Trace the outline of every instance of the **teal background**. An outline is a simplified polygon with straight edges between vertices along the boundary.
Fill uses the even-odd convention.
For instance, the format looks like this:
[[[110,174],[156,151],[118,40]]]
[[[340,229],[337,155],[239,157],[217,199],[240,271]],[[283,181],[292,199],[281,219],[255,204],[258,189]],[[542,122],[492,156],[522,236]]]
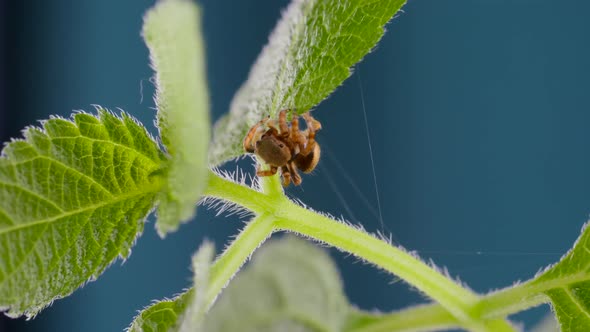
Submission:
[[[590,114],[590,44],[588,40],[590,3],[584,1],[512,0],[412,0],[389,26],[386,36],[358,67],[355,74],[313,113],[325,126],[318,138],[325,152],[317,172],[304,178],[303,186],[289,189],[289,194],[298,197],[311,206],[362,224],[368,231],[381,231],[361,99],[364,95],[385,232],[392,232],[394,241],[443,267],[481,293],[532,277],[541,267],[555,261],[571,247],[590,211],[590,160],[588,153]],[[17,0],[1,3],[2,43],[0,134],[3,141],[18,136],[20,129],[52,114],[68,115],[74,109],[92,110],[92,104],[123,109],[141,119],[152,131],[154,115],[147,50],[139,36],[143,14],[153,1],[46,1]],[[162,241],[155,234],[152,217],[127,262],[116,262],[99,280],[88,284],[66,299],[59,300],[32,321],[0,319],[0,331],[122,331],[137,312],[155,299],[170,297],[190,284],[189,258],[204,237],[214,240],[219,250],[243,224],[235,218],[222,218],[200,209],[197,219]],[[252,0],[228,1],[203,0],[204,23],[213,120],[226,112],[233,93],[240,85],[288,1]],[[334,250],[350,300],[362,308],[388,311],[427,301],[420,295],[392,277]],[[514,317],[530,326],[549,309],[545,306]]]

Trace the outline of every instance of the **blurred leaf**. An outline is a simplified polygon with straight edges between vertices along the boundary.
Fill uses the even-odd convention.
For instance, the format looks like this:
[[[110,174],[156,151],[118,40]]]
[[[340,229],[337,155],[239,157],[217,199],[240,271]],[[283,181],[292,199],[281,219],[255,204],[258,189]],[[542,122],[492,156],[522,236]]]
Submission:
[[[135,318],[128,330],[130,332],[146,332],[187,331],[197,332],[201,331],[201,325],[206,309],[203,294],[206,294],[209,276],[209,269],[214,253],[214,246],[209,242],[205,242],[193,257],[193,267],[194,275],[193,288],[171,300],[165,300],[155,303],[142,311]]]
[[[560,325],[563,332],[583,332],[590,331],[590,228],[586,224],[582,230],[582,234],[577,241],[572,250],[567,253],[559,262],[542,273],[527,285],[532,289],[536,289],[544,293],[550,297],[552,303]]]
[[[311,331],[317,332],[340,331],[346,322],[349,306],[343,294],[341,282],[337,271],[328,254],[303,240],[292,237],[271,241],[263,246],[255,255],[253,260],[243,271],[239,273],[222,294],[205,319],[204,330],[208,332],[237,331],[245,332],[262,331],[306,332]]]
[[[554,316],[550,314],[544,317],[538,324],[531,329],[531,332],[558,332],[560,331],[558,322],[556,321]]]
[[[166,331],[197,332],[202,331],[201,326],[204,316],[207,310],[204,297],[208,284],[210,264],[214,255],[214,246],[209,242],[205,242],[193,257],[192,263],[194,275],[193,288],[178,296],[171,300],[165,300],[157,302],[142,311],[135,318],[128,330],[130,332],[168,332]]]
[[[351,73],[350,67],[356,63],[375,46],[384,33],[383,27],[402,6],[406,0],[293,0],[271,35],[268,45],[264,48],[249,75],[248,79],[235,96],[231,104],[230,113],[218,121],[214,130],[214,138],[210,153],[211,164],[217,165],[243,154],[241,142],[250,127],[267,115],[275,116],[278,111],[285,109],[292,109],[301,114],[316,106],[341,84]]]
[[[156,72],[158,124],[162,141],[170,156],[170,164],[167,169],[167,189],[162,192],[159,198],[157,229],[161,236],[178,228],[180,222],[186,221],[194,217],[196,205],[206,185],[208,173],[207,151],[210,137],[209,107],[202,36],[200,26],[200,13],[198,7],[190,1],[180,0],[161,0],[145,15],[143,35],[150,52],[153,67]]]
[[[202,325],[207,309],[206,297],[209,280],[210,267],[215,253],[213,244],[209,242],[205,241],[193,257],[192,263],[194,275],[192,297],[190,304],[184,314],[179,330],[181,332],[197,332],[202,331]]]
[[[180,319],[194,293],[192,290],[190,290],[170,300],[162,300],[141,311],[136,317],[127,331],[132,332],[158,332],[177,331],[175,327]]]
[[[127,257],[136,238],[143,228],[143,220],[153,207],[156,195],[162,187],[161,180],[151,175],[161,168],[164,159],[156,144],[142,126],[125,114],[119,117],[99,108],[99,117],[84,113],[75,114],[72,121],[56,117],[43,122],[43,129],[31,127],[24,130],[25,140],[12,141],[4,148],[0,157],[0,308],[9,310],[8,315],[14,317],[25,314],[31,317],[54,300],[68,295],[87,281],[97,278],[118,256]]]
[[[238,331],[242,332],[261,331],[276,332],[341,331],[346,323],[349,312],[349,306],[343,294],[341,282],[337,271],[328,254],[303,240],[291,237],[280,240],[273,240],[264,245],[254,256],[253,261],[235,277],[202,321],[202,331],[213,332]],[[129,331],[134,332],[179,332],[178,324],[187,318],[181,318],[184,311],[197,313],[197,320],[202,310],[195,289],[205,293],[204,287],[199,287],[200,273],[196,270],[196,287],[170,301],[159,302],[141,312],[133,323]],[[201,262],[207,251],[199,250],[196,260]],[[190,306],[188,301],[195,301]]]

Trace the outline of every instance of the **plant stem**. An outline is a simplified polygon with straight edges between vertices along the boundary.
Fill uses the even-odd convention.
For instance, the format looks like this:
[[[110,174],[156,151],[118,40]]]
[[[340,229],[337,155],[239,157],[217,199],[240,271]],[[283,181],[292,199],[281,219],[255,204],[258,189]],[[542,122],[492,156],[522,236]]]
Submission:
[[[276,222],[277,227],[309,236],[338,248],[344,251],[349,252],[390,272],[405,280],[411,281],[414,286],[430,296],[447,308],[457,308],[455,315],[463,316],[464,308],[470,307],[476,304],[478,300],[477,296],[458,285],[411,255],[380,240],[362,231],[345,224],[288,203],[281,210],[282,217]]]
[[[441,304],[431,304],[411,308],[387,314],[376,316],[366,318],[364,324],[358,328],[351,327],[347,332],[388,332],[392,331],[401,332],[406,332],[431,331],[441,327],[450,328],[461,326],[457,319],[449,314]],[[526,283],[517,286],[508,288],[486,295],[481,298],[476,306],[480,312],[480,316],[486,319],[495,319],[504,317],[549,302],[548,297],[541,293],[536,292]]]
[[[210,174],[206,195],[226,200],[245,207],[265,217],[254,219],[239,236],[212,268],[212,278],[208,299],[212,303],[219,292],[257,247],[275,230],[293,231],[331,245],[376,265],[398,276],[441,304],[458,321],[460,326],[472,331],[491,332],[511,332],[515,329],[507,322],[501,319],[485,320],[480,316],[480,312],[476,306],[480,300],[479,296],[463,287],[410,254],[350,225],[334,220],[315,212],[306,209],[292,202],[285,197],[277,175],[261,179],[264,194],[220,177],[215,174]]]
[[[417,332],[442,330],[459,327],[457,319],[439,305],[424,305],[387,314],[368,314],[361,312],[352,314],[352,318],[347,325],[344,331],[349,332],[389,332],[393,331],[400,332]]]
[[[273,232],[273,223],[274,217],[269,215],[262,215],[251,219],[239,235],[215,262],[211,268],[209,282],[206,299],[206,307],[211,306],[220,292],[225,287],[235,274],[248,259],[251,255]]]
[[[459,285],[410,254],[347,224],[333,220],[327,217],[299,206],[286,199],[276,209],[277,213],[276,227],[282,230],[293,231],[326,243],[347,252],[376,265],[396,275],[438,302],[460,321],[462,326],[473,331],[515,331],[510,325],[502,321],[494,321],[484,322],[476,314],[473,309],[480,299],[477,295]]]
[[[280,178],[277,173],[277,175],[260,178],[262,189],[265,194],[271,197],[275,197],[282,198],[284,197],[284,190]]]
[[[510,315],[542,304],[550,302],[549,299],[542,291],[546,290],[539,287],[531,287],[529,283],[525,283],[510,287],[487,295],[483,297],[478,305],[478,310],[482,313],[482,317],[497,317]]]
[[[244,207],[258,214],[262,214],[274,210],[272,196],[268,196],[260,192],[221,177],[214,172],[210,172],[208,179],[208,185],[203,195],[228,201]]]

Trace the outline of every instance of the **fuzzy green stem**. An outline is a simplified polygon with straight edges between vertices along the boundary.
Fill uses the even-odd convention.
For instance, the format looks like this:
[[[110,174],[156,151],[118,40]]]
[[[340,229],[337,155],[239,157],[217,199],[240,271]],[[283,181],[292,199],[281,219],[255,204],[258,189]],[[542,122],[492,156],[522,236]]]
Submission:
[[[482,317],[497,317],[510,315],[530,308],[550,302],[549,298],[542,292],[546,290],[539,287],[531,287],[529,282],[511,287],[489,294],[482,298],[478,306],[478,310],[482,313]]]
[[[233,249],[241,238],[248,239],[251,235],[246,234],[247,228],[230,247],[228,251],[236,252],[241,251],[242,263],[254,250],[259,244],[275,230],[283,230],[295,232],[329,244],[374,264],[400,277],[438,302],[456,318],[462,327],[472,331],[491,332],[510,332],[515,330],[510,324],[500,319],[487,321],[481,318],[476,306],[479,302],[479,297],[474,293],[462,287],[441,273],[406,252],[351,226],[298,206],[285,197],[276,176],[262,179],[264,194],[251,189],[211,174],[206,195],[226,200],[245,207],[259,214],[267,216],[267,228],[261,230],[253,223],[251,233],[258,237],[253,241],[248,241],[249,245],[240,249]],[[238,258],[231,265],[220,260],[215,264],[213,269],[223,269],[226,273],[219,273],[224,277],[218,277],[224,283],[211,288],[211,302],[241,265]]]
[[[281,210],[282,217],[276,221],[276,225],[280,229],[296,232],[313,238],[338,248],[344,251],[349,252],[390,272],[405,280],[411,281],[414,286],[429,295],[448,308],[457,308],[456,316],[463,316],[464,309],[475,305],[478,300],[477,296],[458,285],[411,255],[380,240],[362,231],[345,224],[314,213],[299,207],[286,204]]]
[[[274,210],[272,200],[273,202],[272,196],[268,196],[258,191],[223,178],[211,171],[208,178],[208,185],[203,195],[228,201],[244,207],[258,214],[262,214],[266,212]]]
[[[479,301],[479,297],[475,294],[459,285],[410,254],[347,224],[333,220],[327,217],[301,207],[285,199],[276,209],[277,219],[275,223],[276,227],[282,230],[292,231],[326,243],[374,264],[396,275],[438,302],[460,321],[462,326],[473,331],[514,331],[511,325],[501,320],[484,322],[473,309]]]
[[[264,193],[270,197],[274,197],[281,198],[284,196],[284,190],[279,177],[277,173],[275,176],[269,176],[260,178],[261,186]]]
[[[360,312],[352,314],[351,320],[344,331],[349,332],[389,332],[393,331],[400,332],[421,332],[443,330],[460,327],[457,319],[439,305],[424,305],[387,314],[379,314],[373,315]]]
[[[350,332],[388,332],[392,331],[401,332],[408,332],[431,331],[443,328],[455,328],[461,326],[456,318],[449,314],[445,308],[439,304],[431,304],[411,308],[382,315],[366,318],[364,324],[358,328],[351,327],[345,331]],[[539,305],[541,305],[549,302],[549,298],[538,290],[534,290],[526,283],[508,288],[483,296],[479,301],[476,307],[482,317],[486,319],[496,319],[505,317]]]
[[[274,216],[262,215],[251,219],[239,235],[215,262],[211,268],[209,282],[206,299],[206,308],[213,304],[217,296],[251,255],[273,232],[273,224]]]

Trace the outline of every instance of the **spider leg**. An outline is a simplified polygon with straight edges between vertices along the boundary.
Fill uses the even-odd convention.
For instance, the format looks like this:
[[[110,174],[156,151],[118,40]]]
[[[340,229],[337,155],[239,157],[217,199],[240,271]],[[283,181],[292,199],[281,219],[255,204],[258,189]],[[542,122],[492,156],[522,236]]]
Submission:
[[[271,134],[274,136],[279,136],[279,129],[277,129],[277,124],[276,120],[268,120],[268,122],[266,124],[266,126],[270,129],[266,131],[265,134]]]
[[[314,119],[308,112],[302,115],[306,121],[307,127],[306,134],[307,132],[307,143],[304,149],[302,149],[301,154],[305,156],[312,152],[316,149],[315,145],[317,144],[315,140],[315,135],[317,131],[321,129],[321,123]]]
[[[276,174],[278,169],[276,166],[271,166],[269,170],[262,170],[259,168],[257,169],[256,174],[256,175],[260,177],[271,176]]]
[[[291,122],[290,134],[292,137],[297,135],[299,132],[299,120],[298,116],[294,115]]]
[[[283,166],[281,167],[283,182],[283,186],[286,187],[290,184],[291,180],[291,175],[289,170],[287,166]]]
[[[297,171],[297,167],[295,165],[293,161],[290,161],[287,166],[291,174],[292,180],[295,186],[296,185],[300,185],[302,181],[301,177]]]
[[[286,119],[287,114],[287,110],[283,110],[279,112],[279,119],[278,117],[280,132],[281,136],[289,136],[289,128],[287,124],[287,117]]]
[[[299,147],[298,151],[295,151],[294,155],[297,154],[305,148],[306,140],[305,136],[301,131],[299,125],[299,117],[295,115],[292,120],[291,122],[290,135],[290,142],[291,140],[293,147],[291,148]]]
[[[271,126],[269,126],[269,129],[265,132],[265,136],[266,135],[270,134],[274,136],[278,136],[278,131],[275,127]]]
[[[322,129],[321,123],[314,118],[313,118],[309,112],[307,112],[302,115],[306,121],[307,126],[313,130],[315,132],[320,130],[321,129]]]
[[[277,131],[278,133],[278,122],[274,119],[269,119],[266,124],[269,128],[275,128]]]
[[[253,144],[256,140],[257,139],[254,139],[257,133],[259,128],[266,122],[268,121],[268,117],[264,119],[263,119],[253,126],[249,131],[243,141],[243,147],[245,151],[251,153],[255,152],[255,148]]]

